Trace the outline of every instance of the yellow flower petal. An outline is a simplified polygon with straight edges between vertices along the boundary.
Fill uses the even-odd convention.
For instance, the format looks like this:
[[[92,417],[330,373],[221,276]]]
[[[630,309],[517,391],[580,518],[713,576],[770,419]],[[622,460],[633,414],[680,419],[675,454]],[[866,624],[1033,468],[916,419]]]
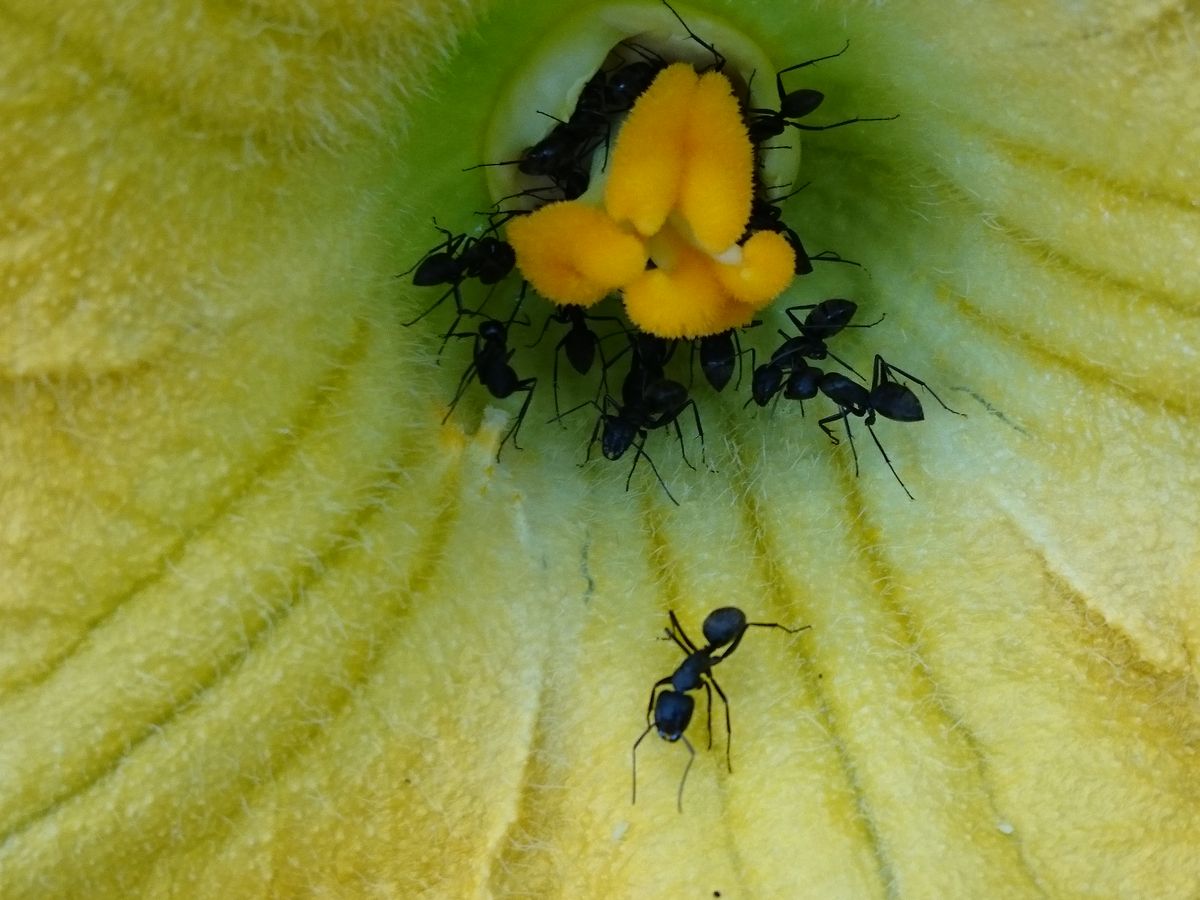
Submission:
[[[670,506],[644,459],[624,492],[630,459],[577,466],[595,420],[587,410],[552,426],[531,412],[520,453],[494,454],[514,405],[468,390],[448,425],[439,423],[472,347],[454,340],[435,365],[446,309],[424,330],[397,325],[431,296],[393,277],[436,241],[429,215],[458,231],[488,200],[459,169],[477,162],[492,90],[564,15],[553,0],[493,4],[472,23],[450,21],[447,4],[12,2],[0,40],[1,212],[0,573],[0,892],[4,897],[591,896],[936,897],[1191,896],[1200,880],[1196,791],[1197,576],[1200,295],[1195,55],[1187,8],[1107,5],[892,4],[737,7],[738,22],[806,55],[853,42],[845,58],[807,70],[834,112],[902,112],[899,121],[817,134],[804,145],[812,189],[783,210],[814,247],[835,247],[871,269],[824,266],[796,291],[853,296],[880,325],[836,338],[855,365],[879,347],[972,416],[954,420],[925,395],[926,422],[873,426],[918,501],[907,501],[855,421],[861,472],[813,426],[829,404],[753,416],[730,397],[702,404],[710,469],[699,465],[689,413],[681,422],[694,473],[669,429],[650,431],[645,449],[683,505]],[[725,768],[721,701],[708,751],[700,702],[689,733],[696,751],[679,816],[674,804],[687,750],[649,735],[639,751],[637,806],[629,805],[630,755],[651,686],[684,658],[661,634],[671,608],[694,639],[708,609],[730,601],[760,620],[815,626],[802,636],[756,629],[718,672],[733,711],[732,774]],[[679,8],[699,35],[714,34],[704,11]],[[767,347],[778,316],[743,338]],[[549,336],[531,373],[551,367]]]
[[[699,84],[699,76],[689,64],[676,63],[664,70],[640,98],[622,128],[612,157],[604,195],[604,206],[617,221],[628,221],[644,236],[649,237],[660,231],[677,202],[684,168],[690,104]]]

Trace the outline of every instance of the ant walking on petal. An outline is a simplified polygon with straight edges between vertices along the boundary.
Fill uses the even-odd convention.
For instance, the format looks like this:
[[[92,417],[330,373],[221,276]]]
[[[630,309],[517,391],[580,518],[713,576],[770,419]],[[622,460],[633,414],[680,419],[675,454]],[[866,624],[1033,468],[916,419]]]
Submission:
[[[793,635],[812,626],[789,628],[778,623],[748,622],[743,611],[736,607],[720,607],[705,618],[702,628],[707,645],[698,648],[684,630],[674,612],[669,610],[671,628],[665,630],[667,638],[675,642],[685,654],[685,659],[671,675],[656,682],[652,689],[647,710],[647,727],[633,744],[632,753],[633,788],[632,802],[636,804],[636,750],[652,729],[657,729],[660,737],[670,742],[683,741],[690,755],[678,788],[677,807],[682,813],[682,799],[685,782],[695,756],[695,750],[684,733],[689,725],[694,711],[694,700],[689,693],[703,687],[708,699],[707,723],[710,749],[712,744],[711,709],[713,688],[724,703],[727,733],[727,767],[731,774],[731,724],[728,699],[712,673],[713,667],[734,653],[749,627],[776,628]]]
[[[473,338],[472,360],[460,379],[459,385],[443,420],[443,424],[449,419],[474,374],[487,391],[496,399],[504,399],[515,393],[525,393],[525,398],[512,425],[501,439],[497,452],[497,461],[504,445],[511,438],[516,449],[521,449],[517,441],[517,434],[529,408],[537,381],[537,377],[519,378],[510,361],[516,350],[508,346],[508,329],[512,324],[523,301],[528,283],[523,283],[512,314],[507,322],[487,318],[475,332],[449,332],[445,337]]]
[[[782,75],[840,56],[845,53],[849,45],[848,39],[844,46],[836,53],[802,62],[779,70],[776,74],[776,85],[780,109],[751,108],[746,111],[751,142],[757,145],[767,140],[782,135],[788,126],[805,131],[824,131],[860,122],[888,121],[893,120],[899,115],[880,117],[854,117],[830,124],[820,125],[805,124],[795,121],[812,113],[823,103],[825,96],[821,91],[803,88],[789,92],[784,89]]]
[[[919,399],[911,388],[895,379],[896,374],[922,387],[947,411],[960,416],[964,414],[948,407],[925,382],[884,360],[882,356],[876,354],[873,365],[872,380],[870,389],[837,373],[824,374],[818,388],[838,406],[839,411],[820,420],[818,424],[834,444],[840,443],[829,427],[830,423],[841,420],[844,424],[855,464],[855,476],[859,473],[858,460],[849,423],[850,415],[862,418],[876,446],[894,476],[910,500],[915,499],[899,476],[873,429],[877,415],[897,422],[916,422],[924,419],[924,413]]]

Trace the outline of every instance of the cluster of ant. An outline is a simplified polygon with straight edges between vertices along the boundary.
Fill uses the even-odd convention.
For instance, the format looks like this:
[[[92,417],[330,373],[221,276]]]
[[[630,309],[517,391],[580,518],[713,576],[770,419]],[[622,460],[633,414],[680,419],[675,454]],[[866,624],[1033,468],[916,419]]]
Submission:
[[[698,648],[683,629],[673,611],[669,611],[671,627],[664,632],[685,654],[685,659],[672,674],[656,682],[652,689],[646,716],[648,725],[633,745],[632,752],[633,787],[632,800],[636,804],[636,755],[638,746],[652,729],[656,729],[660,737],[670,742],[683,741],[690,755],[678,788],[677,806],[681,813],[684,785],[695,756],[695,750],[684,734],[690,723],[694,709],[694,700],[689,693],[703,687],[707,695],[709,750],[712,744],[711,708],[713,688],[724,704],[727,734],[727,766],[731,774],[731,724],[728,699],[712,673],[713,667],[727,658],[736,650],[749,627],[777,628],[792,635],[812,627],[789,628],[777,623],[748,622],[744,613],[738,607],[721,607],[710,613],[703,622],[702,629],[707,645]]]
[[[564,329],[554,348],[552,374],[555,422],[587,407],[598,413],[584,459],[587,463],[598,440],[605,459],[620,460],[632,446],[636,452],[625,483],[627,491],[639,461],[645,458],[671,502],[677,503],[644,447],[650,433],[673,428],[685,463],[695,469],[687,456],[679,419],[690,408],[704,457],[704,435],[693,391],[696,358],[704,380],[716,393],[725,389],[747,351],[752,358],[751,401],[761,407],[779,399],[801,401],[824,395],[838,410],[817,423],[834,444],[840,442],[829,426],[842,421],[858,468],[849,418],[862,418],[890,470],[911,498],[872,428],[878,416],[903,423],[923,419],[919,398],[897,376],[921,386],[952,412],[924,382],[876,355],[869,385],[858,371],[828,349],[827,341],[847,328],[869,326],[851,324],[858,306],[848,299],[834,298],[785,310],[797,333],[778,331],[783,340],[760,366],[753,349],[743,351],[737,329],[685,341],[661,338],[629,326],[620,315],[597,315],[579,306],[557,306],[546,315],[536,346],[553,324]],[[647,48],[628,42],[624,44],[637,58],[596,74],[585,84],[573,113],[515,159],[483,165],[514,166],[522,174],[545,182],[503,199],[485,217],[487,225],[477,234],[454,233],[433,223],[444,238],[407,271],[415,286],[445,289],[435,303],[405,325],[413,325],[453,296],[457,316],[442,338],[472,340],[472,360],[462,375],[443,422],[447,421],[473,380],[496,399],[525,395],[519,410],[500,442],[498,455],[511,438],[514,447],[540,378],[517,373],[512,326],[532,324],[518,317],[529,286],[524,280],[513,294],[507,317],[488,316],[483,308],[516,268],[515,251],[501,236],[502,225],[530,210],[500,206],[517,196],[537,204],[577,198],[588,189],[594,153],[602,147],[606,155],[613,128],[669,62]],[[783,75],[841,55],[849,43],[836,53],[790,66],[776,73],[779,109],[746,107],[743,115],[757,154],[789,127],[812,132],[883,119],[857,117],[819,126],[798,121],[817,110],[825,96],[813,89],[784,90]],[[794,250],[796,276],[812,273],[815,261],[857,264],[830,251],[809,255],[798,233],[784,221],[780,204],[798,191],[772,198],[768,189],[758,182],[745,238],[763,229],[782,234]],[[575,375],[588,377],[600,357],[600,377],[592,398],[563,413],[559,403],[560,357],[565,354]],[[663,1],[690,37],[713,56],[712,69],[719,71],[726,61],[711,44],[696,36],[676,11]],[[685,384],[679,378],[679,363],[669,377],[667,368],[681,343],[690,343]],[[485,289],[483,301],[473,307],[466,303],[463,290],[474,282]],[[621,359],[626,359],[617,397],[610,390],[610,376]],[[829,358],[855,378],[813,365]],[[623,348],[606,354],[604,342],[624,337]],[[457,330],[465,318],[481,320],[474,330]],[[604,335],[595,329],[612,326]]]

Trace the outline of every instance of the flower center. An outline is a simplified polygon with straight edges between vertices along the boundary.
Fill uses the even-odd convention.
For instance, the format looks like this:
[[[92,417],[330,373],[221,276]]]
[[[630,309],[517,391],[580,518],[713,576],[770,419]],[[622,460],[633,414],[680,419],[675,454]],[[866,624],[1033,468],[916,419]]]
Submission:
[[[724,73],[730,58],[709,34],[704,39],[679,19],[665,35],[651,27],[620,45],[626,54],[588,77],[571,108],[553,129],[508,158],[518,160],[492,187],[505,199],[517,194],[534,207],[548,187],[524,184],[511,174],[549,178],[549,187],[572,199],[550,203],[509,223],[508,232],[522,274],[544,298],[558,304],[587,306],[620,291],[629,319],[642,330],[663,338],[697,338],[745,325],[790,284],[795,270],[795,254],[786,239],[775,231],[748,232],[755,189],[756,159],[739,96],[747,94],[745,87]],[[689,61],[669,63],[650,43],[666,48],[682,25],[689,57],[700,53],[702,70]],[[668,7],[622,7],[624,20],[675,14]],[[767,151],[775,167],[797,162],[798,154],[781,157]],[[730,40],[742,56],[753,55],[743,37]],[[569,26],[566,44],[579,53],[579,35]],[[595,16],[618,8],[606,7],[589,17],[588,26],[597,31]],[[613,35],[607,32],[595,45],[602,47]],[[620,133],[613,142],[614,120]]]

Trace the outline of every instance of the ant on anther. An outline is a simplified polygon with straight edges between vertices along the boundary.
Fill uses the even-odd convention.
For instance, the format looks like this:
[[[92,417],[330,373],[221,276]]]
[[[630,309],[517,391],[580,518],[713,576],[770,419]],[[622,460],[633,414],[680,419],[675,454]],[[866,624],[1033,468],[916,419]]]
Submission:
[[[738,607],[721,607],[711,612],[704,621],[702,629],[708,645],[698,648],[687,635],[673,611],[669,611],[671,628],[665,630],[667,638],[675,642],[685,654],[685,658],[671,675],[656,682],[652,689],[647,710],[647,727],[633,744],[632,753],[633,788],[632,802],[636,804],[636,749],[653,727],[662,738],[670,742],[682,740],[690,755],[680,783],[677,799],[677,807],[681,813],[683,789],[695,755],[694,749],[684,734],[690,722],[694,709],[694,700],[688,693],[703,687],[707,694],[709,749],[712,745],[711,712],[712,689],[716,690],[724,705],[727,730],[727,767],[731,774],[731,724],[728,700],[712,673],[712,668],[735,651],[749,627],[772,627],[794,634],[812,627],[788,628],[778,623],[748,622],[744,613]],[[715,652],[725,647],[723,654]],[[670,685],[665,691],[658,689]]]
[[[761,108],[751,108],[747,110],[749,135],[752,143],[757,145],[766,140],[783,134],[787,126],[806,131],[828,130],[859,122],[894,120],[898,115],[882,117],[855,117],[831,124],[819,125],[802,124],[793,120],[805,117],[815,111],[825,99],[822,92],[810,89],[800,89],[790,92],[785,91],[781,75],[841,56],[848,48],[849,40],[837,53],[813,59],[779,70],[776,75],[776,82],[780,108],[776,110]]]
[[[464,372],[442,423],[448,421],[471,379],[476,374],[480,383],[494,398],[503,399],[523,391],[526,395],[513,424],[501,439],[497,452],[497,461],[506,442],[511,438],[515,447],[521,450],[517,441],[517,434],[528,410],[537,381],[536,377],[520,378],[509,363],[516,350],[508,347],[508,331],[524,299],[528,283],[522,282],[521,291],[508,322],[486,319],[475,332],[448,332],[446,337],[473,338],[472,361]]]

